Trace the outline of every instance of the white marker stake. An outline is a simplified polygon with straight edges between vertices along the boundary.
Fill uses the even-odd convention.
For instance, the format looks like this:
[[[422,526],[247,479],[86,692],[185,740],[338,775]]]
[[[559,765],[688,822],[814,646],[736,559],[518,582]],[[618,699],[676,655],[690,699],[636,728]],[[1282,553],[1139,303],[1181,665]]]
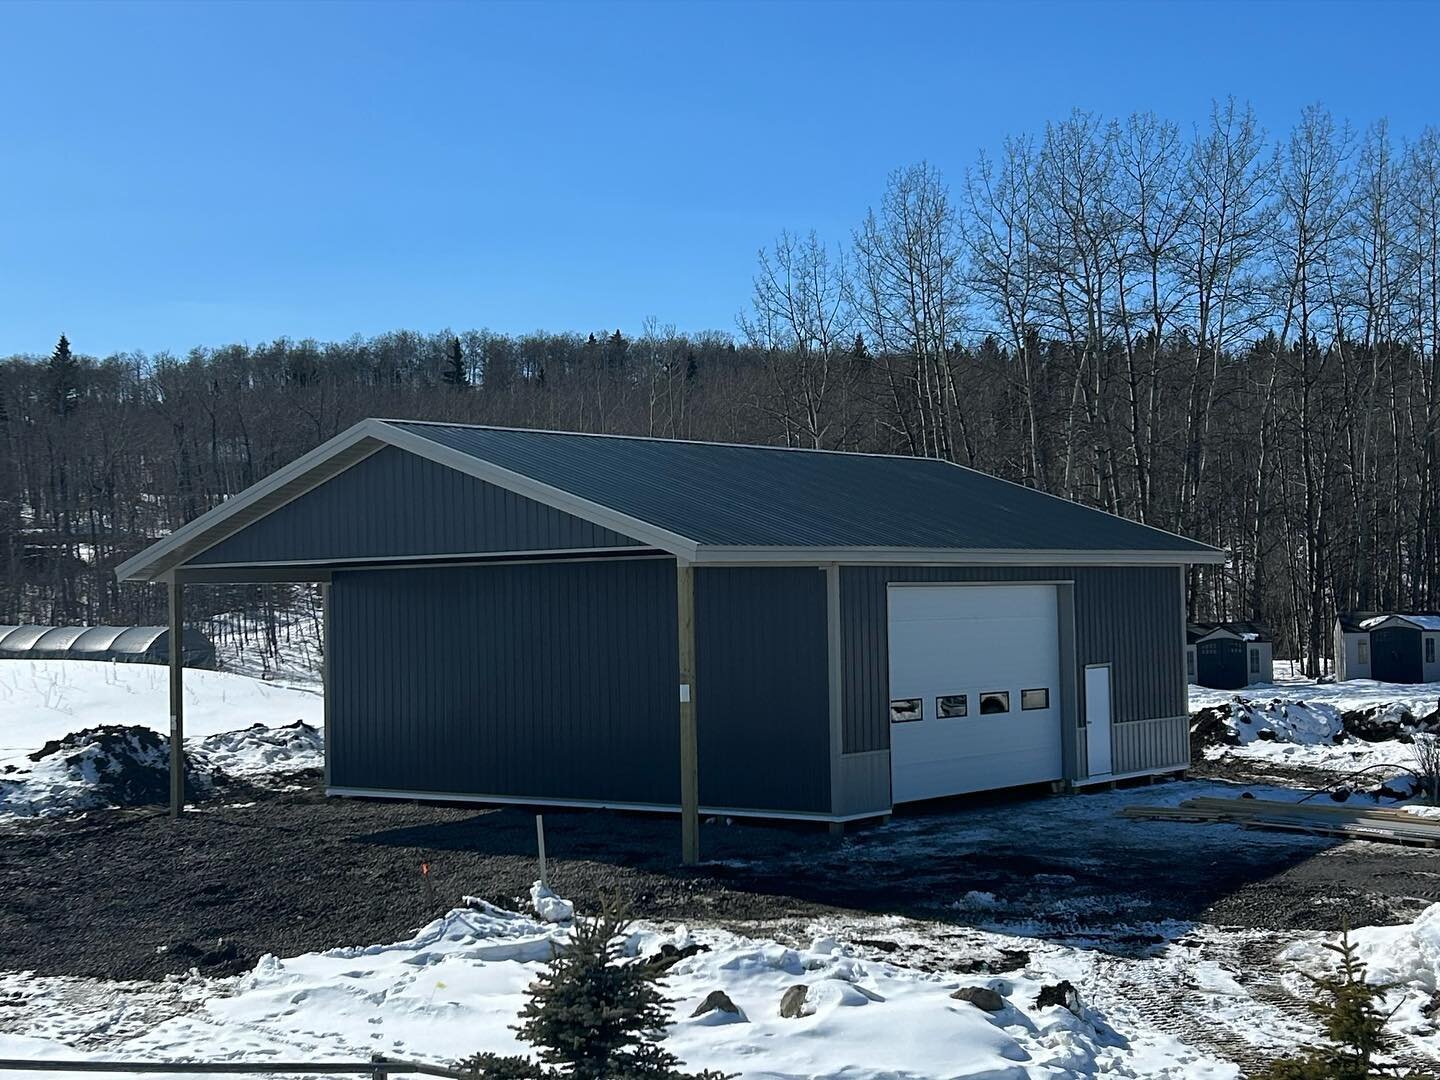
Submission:
[[[543,815],[537,814],[535,819],[539,862],[539,875],[541,883],[548,888],[548,883]]]

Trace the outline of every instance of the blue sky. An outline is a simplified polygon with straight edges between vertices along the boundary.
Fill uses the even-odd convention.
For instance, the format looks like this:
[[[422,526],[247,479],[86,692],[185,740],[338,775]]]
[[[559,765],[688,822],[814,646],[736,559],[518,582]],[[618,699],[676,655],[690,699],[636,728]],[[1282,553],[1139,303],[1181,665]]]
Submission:
[[[1386,115],[1400,137],[1440,120],[1430,56],[1440,31],[1440,5],[1417,3],[908,3],[360,4],[332,3],[0,4],[0,354],[48,351],[63,330],[83,353],[187,348],[284,336],[332,339],[396,328],[637,329],[648,315],[686,330],[729,329],[748,296],[756,249],[786,226],[841,239],[879,196],[889,169],[926,158],[957,184],[977,151],[1082,107],[1115,116],[1150,109],[1189,126],[1226,94],[1250,99],[1270,130],[1284,129],[1307,102],[1321,101],[1359,126]]]

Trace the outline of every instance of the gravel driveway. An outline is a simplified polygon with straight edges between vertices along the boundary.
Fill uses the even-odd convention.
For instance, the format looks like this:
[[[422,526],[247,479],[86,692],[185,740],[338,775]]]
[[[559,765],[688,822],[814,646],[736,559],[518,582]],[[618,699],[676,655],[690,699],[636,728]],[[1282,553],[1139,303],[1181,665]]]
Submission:
[[[890,824],[859,829],[838,840],[812,826],[711,822],[701,832],[707,862],[695,870],[678,867],[679,823],[666,816],[575,811],[545,814],[552,885],[584,908],[610,896],[623,897],[637,915],[753,928],[778,926],[826,913],[896,914],[1091,944],[1122,955],[1143,951],[1202,922],[1259,929],[1319,929],[1397,921],[1440,897],[1440,853],[1211,825],[1133,821],[1114,815],[1121,805],[1225,792],[1213,782],[1194,781],[1075,796],[966,800],[897,815]],[[259,956],[395,940],[468,894],[514,905],[536,876],[533,812],[324,798],[317,779],[292,791],[232,791],[175,822],[155,810],[105,811],[71,822],[31,822],[0,833],[0,969],[109,978],[151,978],[195,968],[214,975],[248,969]]]

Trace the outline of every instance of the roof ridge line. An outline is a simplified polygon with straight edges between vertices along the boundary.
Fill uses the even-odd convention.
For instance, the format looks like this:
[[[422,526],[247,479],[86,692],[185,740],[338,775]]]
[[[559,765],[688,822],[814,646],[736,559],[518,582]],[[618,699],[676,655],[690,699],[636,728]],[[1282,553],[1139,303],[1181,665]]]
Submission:
[[[683,438],[613,432],[590,432],[561,429],[519,427],[503,425],[427,420],[404,419],[389,417],[373,417],[376,421],[387,424],[406,424],[532,434],[542,434],[707,446],[834,455],[841,456],[942,462],[948,464],[956,464],[943,458],[897,453],[883,453],[821,448]]]

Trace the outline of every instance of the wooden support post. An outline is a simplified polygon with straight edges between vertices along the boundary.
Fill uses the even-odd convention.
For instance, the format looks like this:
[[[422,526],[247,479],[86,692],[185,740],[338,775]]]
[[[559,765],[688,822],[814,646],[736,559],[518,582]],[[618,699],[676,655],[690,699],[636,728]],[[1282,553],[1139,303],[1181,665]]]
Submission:
[[[170,813],[172,818],[179,818],[185,802],[185,774],[183,706],[183,585],[177,580],[171,580],[168,585],[169,629],[170,767]]]
[[[677,612],[679,670],[680,782],[682,829],[682,860],[685,865],[692,865],[699,862],[698,732],[696,717],[694,598],[694,566],[687,562],[677,559]]]

